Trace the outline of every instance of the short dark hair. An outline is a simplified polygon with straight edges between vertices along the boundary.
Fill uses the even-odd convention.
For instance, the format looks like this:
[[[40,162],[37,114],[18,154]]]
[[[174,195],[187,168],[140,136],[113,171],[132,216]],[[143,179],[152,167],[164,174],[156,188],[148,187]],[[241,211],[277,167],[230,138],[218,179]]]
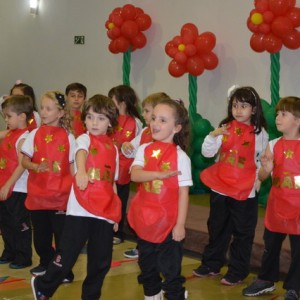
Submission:
[[[85,99],[87,95],[87,90],[86,86],[83,85],[83,84],[75,82],[70,84],[66,87],[65,94],[68,95],[68,94],[71,90],[74,91],[78,91],[83,93]]]

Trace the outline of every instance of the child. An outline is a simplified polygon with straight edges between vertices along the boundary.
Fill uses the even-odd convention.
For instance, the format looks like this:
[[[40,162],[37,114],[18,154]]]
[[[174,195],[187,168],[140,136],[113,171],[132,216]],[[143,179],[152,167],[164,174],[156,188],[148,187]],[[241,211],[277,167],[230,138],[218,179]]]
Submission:
[[[50,264],[45,275],[32,278],[32,287],[35,300],[46,300],[53,295],[60,283],[75,263],[83,246],[87,242],[87,275],[83,283],[81,300],[95,300],[100,298],[103,281],[110,268],[112,256],[113,229],[117,229],[117,223],[121,217],[121,203],[116,194],[116,188],[114,182],[118,175],[118,151],[106,133],[117,125],[118,111],[111,99],[101,95],[95,95],[85,103],[82,116],[88,131],[76,139],[76,165],[77,171],[68,203],[66,220],[63,235],[58,253]]]
[[[32,99],[33,109],[33,114],[29,120],[28,121],[28,130],[31,131],[41,125],[41,119],[37,109],[36,102],[35,94],[33,88],[27,84],[19,82],[18,82],[11,88],[10,93],[10,95],[24,95],[28,96]]]
[[[256,171],[261,153],[265,150],[268,140],[268,136],[265,130],[265,121],[259,96],[253,87],[237,87],[229,95],[228,116],[220,123],[220,127],[211,132],[205,139],[202,146],[202,154],[206,157],[213,157],[220,150],[218,162],[201,172],[200,177],[204,184],[211,188],[210,203],[210,210],[208,222],[209,243],[205,248],[202,258],[202,264],[192,272],[195,276],[202,277],[219,275],[224,264],[227,251],[230,243],[230,253],[227,272],[221,280],[221,284],[230,286],[240,284],[249,273],[249,269],[252,246],[257,222],[258,208],[257,192],[258,186]]]
[[[141,273],[138,277],[138,281],[143,284],[145,300],[160,300],[162,296],[162,289],[165,293],[165,297],[169,300],[173,299],[180,300],[185,299],[186,295],[185,289],[182,285],[185,280],[181,273],[182,251],[182,241],[185,237],[185,225],[187,213],[189,188],[192,184],[191,173],[191,163],[189,158],[186,154],[189,121],[188,114],[181,101],[166,99],[155,106],[150,124],[153,142],[141,145],[138,150],[131,168],[131,177],[132,181],[141,183],[137,193],[132,200],[129,207],[128,218],[129,224],[135,231],[138,237],[139,261]],[[164,277],[164,282],[162,283],[160,272]]]
[[[140,133],[142,126],[137,108],[138,100],[135,91],[131,87],[124,85],[120,85],[113,88],[109,91],[108,95],[115,103],[119,111],[118,126],[111,135],[111,137],[120,151],[121,145],[125,142],[129,142]],[[133,159],[127,158],[120,152],[119,173],[119,178],[117,182],[117,191],[122,203],[122,217],[120,222],[118,231],[114,239],[114,244],[118,244],[124,241],[124,221],[126,217],[127,204],[129,196],[130,182],[130,178],[129,169]]]
[[[300,204],[299,200],[300,196],[299,184],[300,166],[300,98],[294,97],[287,97],[281,99],[276,107],[276,126],[278,131],[282,132],[283,136],[269,142],[264,155],[261,159],[262,166],[259,172],[259,179],[264,180],[272,174],[272,185],[267,204],[265,219],[265,229],[264,236],[265,248],[262,259],[262,265],[257,279],[242,291],[244,296],[256,296],[271,292],[276,289],[274,283],[279,280],[279,260],[282,243],[287,235],[289,235],[291,250],[291,262],[289,270],[282,287],[287,290],[284,300],[295,300],[299,299],[300,284],[300,261],[299,257],[300,251]]]
[[[22,156],[20,149],[28,133],[27,127],[27,123],[33,112],[32,100],[26,96],[11,96],[2,104],[2,108],[6,124],[9,131],[0,144],[0,206],[1,230],[4,243],[4,249],[0,258],[0,264],[10,263],[9,267],[13,269],[21,269],[32,265],[32,249],[31,245],[32,239],[32,234],[29,213],[25,207],[24,203],[26,198],[27,188],[27,182],[28,172],[24,170],[21,164]]]
[[[65,212],[72,182],[73,167],[75,140],[73,135],[69,133],[70,129],[67,114],[64,109],[66,104],[63,94],[55,91],[45,92],[41,99],[41,110],[42,126],[30,132],[22,147],[23,158],[22,163],[23,167],[29,170],[28,185],[28,193],[25,204],[27,208],[31,211],[31,218],[34,231],[33,234],[35,250],[40,258],[40,262],[38,266],[30,270],[33,275],[40,275],[45,273],[47,267],[54,255],[55,250],[52,246],[53,235],[57,247],[60,240],[65,218]],[[64,282],[69,282],[73,281],[74,276],[71,272]]]
[[[150,123],[152,116],[153,110],[156,104],[158,104],[161,100],[166,99],[171,99],[168,95],[162,92],[158,92],[160,93],[155,93],[151,94],[144,99],[142,103],[142,115],[147,126],[143,128],[141,132],[134,139],[129,142],[123,142],[121,149],[122,153],[128,158],[134,158],[136,154],[137,149],[141,144],[148,143],[152,141],[152,137],[150,127]],[[124,252],[124,256],[128,258],[138,258],[138,248],[133,248]]]
[[[66,100],[68,104],[71,113],[72,119],[71,125],[73,129],[76,138],[80,135],[86,132],[86,129],[82,120],[81,119],[81,112],[82,106],[84,103],[86,99],[87,93],[87,89],[83,84],[79,83],[70,83],[66,88],[65,92],[66,96]]]

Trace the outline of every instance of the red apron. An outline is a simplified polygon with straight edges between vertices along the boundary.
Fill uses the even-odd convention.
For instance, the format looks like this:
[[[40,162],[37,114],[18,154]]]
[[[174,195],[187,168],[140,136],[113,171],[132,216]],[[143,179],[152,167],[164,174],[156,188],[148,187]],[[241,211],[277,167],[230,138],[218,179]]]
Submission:
[[[76,138],[82,134],[86,132],[86,128],[85,128],[84,124],[81,119],[81,111],[73,110],[71,110],[71,113],[73,118],[72,122],[72,126],[74,133],[75,138]]]

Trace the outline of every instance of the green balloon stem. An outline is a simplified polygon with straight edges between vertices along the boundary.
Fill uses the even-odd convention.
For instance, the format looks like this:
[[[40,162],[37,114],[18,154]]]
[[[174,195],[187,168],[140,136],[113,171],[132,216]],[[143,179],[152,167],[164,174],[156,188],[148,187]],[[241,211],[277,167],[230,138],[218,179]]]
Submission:
[[[122,68],[123,74],[123,84],[126,85],[130,86],[130,72],[131,68],[130,64],[131,60],[131,49],[130,49],[126,52],[124,52],[123,57],[123,64]]]
[[[271,87],[270,85],[271,93],[271,106],[274,107],[276,106],[280,98],[279,94],[280,84],[280,52],[276,52],[278,53],[271,54]]]
[[[190,74],[188,75],[189,81],[189,109],[188,109],[191,123],[192,127],[194,123],[196,118],[197,110],[197,77]]]

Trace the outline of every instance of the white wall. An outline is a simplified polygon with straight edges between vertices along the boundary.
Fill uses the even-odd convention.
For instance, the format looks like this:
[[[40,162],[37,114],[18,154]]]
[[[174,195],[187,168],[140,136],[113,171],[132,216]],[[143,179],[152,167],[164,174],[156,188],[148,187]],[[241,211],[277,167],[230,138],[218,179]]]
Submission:
[[[248,46],[251,34],[246,25],[247,18],[254,5],[252,0],[154,0],[132,1],[110,0],[42,0],[38,16],[34,18],[29,12],[29,0],[0,0],[0,65],[1,69],[0,94],[7,94],[16,80],[20,79],[33,86],[38,97],[45,91],[55,89],[64,91],[66,85],[75,81],[81,82],[87,86],[89,96],[98,93],[106,94],[111,87],[122,83],[122,54],[111,54],[108,50],[108,40],[104,24],[113,9],[130,3],[141,8],[152,17],[152,27],[145,32],[148,42],[146,47],[133,53],[131,59],[131,84],[141,99],[153,92],[163,91],[175,98],[180,97],[188,103],[188,75],[176,79],[168,73],[169,58],[165,53],[164,48],[167,41],[178,35],[183,24],[194,23],[198,28],[200,33],[210,31],[216,35],[217,44],[214,50],[219,59],[219,66],[214,71],[207,71],[198,77],[198,112],[205,118],[209,119],[214,126],[225,116],[227,88],[236,83],[254,86],[262,98],[270,102],[270,55],[266,53],[256,53]],[[299,96],[300,49],[292,51],[284,48],[281,52],[280,92],[281,96],[294,95]],[[74,35],[85,35],[86,45],[73,45]],[[300,0],[297,0],[297,6],[300,6]]]

